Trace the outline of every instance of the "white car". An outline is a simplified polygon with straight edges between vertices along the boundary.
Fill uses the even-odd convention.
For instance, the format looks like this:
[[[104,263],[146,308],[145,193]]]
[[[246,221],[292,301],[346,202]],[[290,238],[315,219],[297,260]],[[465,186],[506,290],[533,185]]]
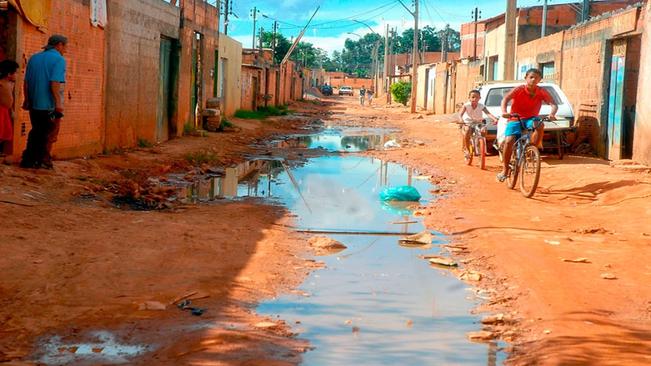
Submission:
[[[340,88],[339,86],[338,93],[340,95],[354,95],[353,90],[353,88],[349,86],[341,86]]]
[[[491,113],[500,119],[497,126],[490,123],[487,126],[487,134],[488,146],[492,145],[491,141],[497,138],[501,139],[507,120],[501,117],[501,103],[504,96],[515,87],[525,84],[523,82],[490,82],[482,85],[479,89],[481,97],[479,102],[484,104]],[[575,116],[570,103],[567,97],[556,83],[542,82],[537,86],[544,88],[552,97],[558,106],[558,110],[556,116],[558,120],[554,123],[550,122],[545,122],[545,132],[560,131],[570,130],[573,126]],[[551,106],[543,104],[541,108],[540,115],[548,115],[551,111]],[[506,110],[510,112],[510,103]]]

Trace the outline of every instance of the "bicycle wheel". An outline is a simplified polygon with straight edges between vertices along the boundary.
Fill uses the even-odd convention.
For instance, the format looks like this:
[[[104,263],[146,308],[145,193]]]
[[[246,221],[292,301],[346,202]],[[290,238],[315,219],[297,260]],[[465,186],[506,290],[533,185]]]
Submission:
[[[482,137],[478,139],[479,159],[480,157],[479,163],[480,169],[485,170],[486,150],[487,152],[486,142],[485,138]]]
[[[532,197],[536,190],[539,181],[541,165],[540,154],[539,150],[534,145],[528,145],[525,149],[521,163],[520,172],[520,192],[527,198]]]
[[[509,164],[510,168],[510,170],[509,174],[507,178],[507,185],[509,189],[514,189],[516,185],[519,173],[519,167],[517,163],[516,156],[517,146],[514,146],[513,151],[511,155],[511,160]]]

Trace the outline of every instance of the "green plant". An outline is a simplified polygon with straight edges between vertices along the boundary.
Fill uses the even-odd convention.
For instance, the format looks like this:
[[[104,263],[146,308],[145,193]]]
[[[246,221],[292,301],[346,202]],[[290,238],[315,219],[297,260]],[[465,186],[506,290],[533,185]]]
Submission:
[[[237,110],[234,115],[235,117],[243,119],[263,119],[268,116],[264,113],[260,111],[241,110]]]
[[[198,151],[187,153],[185,156],[185,160],[194,165],[211,164],[219,161],[219,157],[213,151],[201,150],[203,151]]]
[[[189,123],[185,123],[184,126],[183,130],[185,135],[188,135],[193,133],[196,132],[196,127],[192,124],[188,122]]]
[[[223,128],[230,128],[234,126],[233,123],[224,118],[225,119],[222,119],[220,127]]]
[[[138,138],[137,141],[137,146],[141,148],[150,148],[154,145],[152,143],[147,140],[143,138]]]
[[[411,94],[411,82],[400,81],[399,82],[392,84],[390,88],[390,91],[394,99],[398,102],[406,106]]]

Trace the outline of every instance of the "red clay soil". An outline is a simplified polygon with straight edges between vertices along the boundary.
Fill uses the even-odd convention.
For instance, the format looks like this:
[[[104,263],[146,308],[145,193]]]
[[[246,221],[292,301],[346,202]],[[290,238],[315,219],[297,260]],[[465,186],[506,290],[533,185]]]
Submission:
[[[235,121],[240,131],[173,140],[160,146],[87,159],[55,162],[56,171],[28,171],[0,164],[0,274],[0,361],[26,365],[40,347],[34,347],[42,337],[61,335],[64,341],[83,339],[89,330],[109,330],[128,342],[150,345],[153,350],[132,363],[146,365],[294,365],[310,344],[291,335],[288,325],[277,319],[264,319],[252,312],[256,303],[293,289],[317,263],[300,258],[307,239],[289,231],[292,218],[283,208],[249,201],[194,205],[174,205],[172,209],[157,211],[132,211],[115,208],[109,201],[112,186],[191,168],[187,154],[208,158],[210,165],[233,165],[251,150],[250,144],[269,138],[269,134],[291,133],[311,119],[318,118],[337,124],[401,128],[400,149],[372,153],[416,168],[439,186],[440,198],[418,212],[426,217],[426,225],[453,238],[450,249],[465,268],[482,273],[481,281],[471,283],[487,301],[476,311],[505,314],[508,323],[486,328],[511,344],[510,365],[564,365],[571,364],[640,365],[651,364],[651,176],[646,172],[623,169],[596,158],[570,156],[562,160],[544,156],[540,187],[532,200],[494,181],[498,168],[498,157],[488,157],[488,171],[462,164],[457,128],[444,116],[413,116],[400,106],[359,107],[355,98],[331,97],[335,105],[304,104],[303,116],[266,122]],[[197,318],[169,303],[195,291],[193,303],[208,310]],[[166,310],[138,310],[146,300],[167,304]],[[262,320],[270,320],[278,326],[255,327]],[[588,263],[566,262],[582,258]],[[617,279],[601,278],[608,273]]]
[[[242,154],[252,151],[250,144],[267,139],[273,134],[295,133],[297,129],[324,115],[323,107],[308,103],[309,113],[298,113],[288,118],[259,121],[234,120],[236,131],[176,139],[158,146],[88,158],[55,162],[55,171],[23,170],[14,165],[0,165],[0,274],[0,363],[29,364],[43,349],[36,344],[47,337],[58,335],[67,343],[87,339],[90,331],[103,330],[113,332],[120,341],[148,345],[152,351],[130,363],[148,365],[208,364],[213,365],[293,365],[299,362],[308,344],[292,336],[287,325],[274,318],[271,325],[256,327],[260,321],[270,321],[253,313],[254,304],[295,288],[317,263],[298,256],[306,251],[305,239],[287,229],[292,219],[282,207],[266,205],[256,201],[221,201],[211,204],[175,204],[171,209],[156,211],[134,211],[116,208],[110,201],[112,195],[104,189],[127,182],[136,184],[149,177],[192,168],[191,157],[202,157],[204,164],[228,166],[243,160]],[[208,309],[199,317],[179,309],[171,302],[190,293],[193,306]],[[140,310],[145,301],[166,305],[166,310]]]
[[[452,116],[410,115],[404,107],[393,105],[361,109],[351,102],[345,113],[369,126],[388,126],[401,128],[401,149],[374,153],[381,157],[411,166],[432,177],[432,182],[439,185],[441,198],[422,210],[428,227],[450,235],[458,248],[452,250],[467,268],[481,273],[482,281],[471,283],[491,298],[477,311],[505,314],[513,323],[487,329],[511,342],[509,364],[522,365],[651,365],[651,204],[651,169],[618,164],[591,157],[567,156],[562,160],[553,155],[544,155],[539,188],[533,199],[526,199],[517,190],[509,190],[504,183],[497,183],[495,177],[500,170],[498,156],[487,157],[487,171],[480,170],[476,162],[471,166],[464,166],[458,129]]]

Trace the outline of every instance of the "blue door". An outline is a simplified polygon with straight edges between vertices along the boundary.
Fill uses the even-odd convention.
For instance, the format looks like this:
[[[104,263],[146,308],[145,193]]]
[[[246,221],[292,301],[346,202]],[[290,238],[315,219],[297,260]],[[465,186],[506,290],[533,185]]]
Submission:
[[[623,125],[622,120],[624,87],[625,63],[625,56],[613,55],[611,61],[610,84],[608,106],[608,159],[613,160],[617,160],[621,158],[622,152],[622,129]]]

